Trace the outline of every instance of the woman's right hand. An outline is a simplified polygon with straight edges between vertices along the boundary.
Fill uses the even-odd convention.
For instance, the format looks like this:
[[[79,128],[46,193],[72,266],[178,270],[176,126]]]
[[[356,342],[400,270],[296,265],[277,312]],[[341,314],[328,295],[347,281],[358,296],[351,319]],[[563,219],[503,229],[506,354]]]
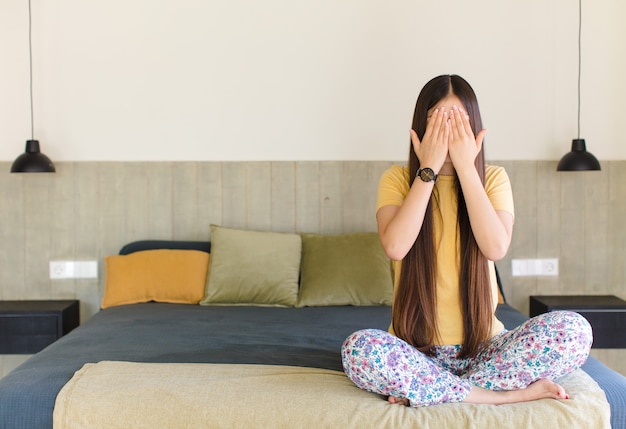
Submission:
[[[415,180],[401,206],[387,205],[379,208],[376,215],[379,234],[383,248],[388,257],[393,260],[400,260],[404,258],[414,244],[422,227],[424,217],[433,189],[433,182],[427,183],[420,180]],[[421,166],[431,168],[438,175],[448,155],[448,142],[450,134],[450,126],[447,112],[442,109],[436,109],[428,120],[426,131],[421,141],[414,130],[410,131],[413,148]]]
[[[415,131],[411,128],[410,133],[414,151],[422,167],[428,167],[432,169],[437,173],[440,171],[448,155],[448,144],[450,133],[449,113],[443,108],[439,108],[434,110],[432,114],[428,119],[425,133],[421,141]]]

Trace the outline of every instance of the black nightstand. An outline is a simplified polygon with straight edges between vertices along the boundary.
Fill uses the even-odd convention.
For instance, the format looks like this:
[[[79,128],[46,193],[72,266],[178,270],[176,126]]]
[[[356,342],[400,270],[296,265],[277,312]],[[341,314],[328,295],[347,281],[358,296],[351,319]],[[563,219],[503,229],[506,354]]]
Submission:
[[[626,348],[626,301],[612,295],[573,295],[571,296],[530,296],[530,316],[533,317],[542,313],[558,310],[565,310],[574,311],[584,316],[592,325],[594,337],[593,348]]]
[[[47,300],[45,301],[0,301],[0,354],[31,354],[36,353],[66,334],[79,325],[79,300]]]

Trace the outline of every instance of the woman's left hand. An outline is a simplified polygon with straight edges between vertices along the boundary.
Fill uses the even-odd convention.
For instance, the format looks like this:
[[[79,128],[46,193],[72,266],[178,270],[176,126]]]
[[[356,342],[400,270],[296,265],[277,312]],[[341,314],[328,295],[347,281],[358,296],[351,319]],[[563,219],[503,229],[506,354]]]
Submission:
[[[458,106],[453,106],[450,112],[450,123],[449,152],[450,158],[454,166],[457,171],[466,168],[470,168],[475,169],[474,164],[476,157],[481,150],[484,136],[488,130],[482,129],[477,136],[474,136],[467,113]]]

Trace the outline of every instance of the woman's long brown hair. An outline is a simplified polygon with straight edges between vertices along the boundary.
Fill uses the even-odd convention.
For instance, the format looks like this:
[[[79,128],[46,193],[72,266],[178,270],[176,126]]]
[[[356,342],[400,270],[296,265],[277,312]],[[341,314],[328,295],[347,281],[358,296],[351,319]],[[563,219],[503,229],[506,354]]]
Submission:
[[[433,225],[433,203],[432,198],[427,207],[422,227],[414,244],[402,261],[400,277],[394,299],[392,322],[395,334],[428,355],[434,354],[433,346],[439,335],[437,328],[436,293],[436,260]],[[475,356],[490,337],[493,318],[493,307],[488,262],[486,258],[479,249],[472,231],[462,190],[457,177],[456,184],[458,200],[458,221],[461,247],[459,285],[461,292],[464,331],[462,348],[457,357],[461,358]],[[421,140],[425,134],[428,111],[442,99],[452,93],[460,99],[469,116],[474,136],[482,129],[482,122],[475,93],[469,84],[461,77],[454,75],[443,75],[433,79],[424,86],[417,100],[412,126]],[[410,186],[412,185],[420,165],[411,143],[409,153]],[[474,163],[484,185],[485,178],[484,151],[481,150]]]

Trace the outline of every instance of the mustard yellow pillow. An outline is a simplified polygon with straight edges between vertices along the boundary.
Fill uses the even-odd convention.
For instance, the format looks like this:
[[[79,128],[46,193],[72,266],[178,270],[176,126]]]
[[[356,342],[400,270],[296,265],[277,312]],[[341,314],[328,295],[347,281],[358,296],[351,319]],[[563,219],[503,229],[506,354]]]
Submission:
[[[109,256],[105,258],[105,289],[101,307],[105,308],[113,306],[153,301],[171,303],[198,304],[204,294],[209,262],[209,254],[203,251],[187,250],[157,249],[137,252],[127,255],[121,255]]]

